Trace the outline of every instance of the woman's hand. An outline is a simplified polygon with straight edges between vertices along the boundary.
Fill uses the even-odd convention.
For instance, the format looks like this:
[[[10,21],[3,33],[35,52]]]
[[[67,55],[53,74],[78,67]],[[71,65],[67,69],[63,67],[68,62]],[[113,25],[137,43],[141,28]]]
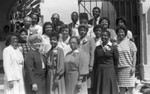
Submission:
[[[78,90],[80,90],[82,86],[82,82],[81,81],[77,81],[77,82],[76,86]]]
[[[14,86],[14,82],[13,81],[9,81],[8,84],[9,84],[9,88],[13,88]]]
[[[135,72],[135,67],[132,67],[130,71],[130,75],[133,75]]]
[[[37,91],[38,89],[38,87],[36,83],[32,85],[32,89],[33,91]]]

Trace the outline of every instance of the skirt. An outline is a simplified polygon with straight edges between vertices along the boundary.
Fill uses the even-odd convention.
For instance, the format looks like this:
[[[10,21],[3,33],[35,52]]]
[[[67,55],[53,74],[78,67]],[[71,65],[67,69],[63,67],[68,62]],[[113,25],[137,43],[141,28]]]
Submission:
[[[94,86],[93,90],[94,94],[118,94],[118,87],[117,83],[116,72],[114,66],[104,65],[99,65],[96,70],[95,76],[94,79],[94,83],[93,88]]]
[[[135,73],[131,74],[130,71],[131,71],[131,67],[130,66],[128,67],[123,67],[117,68],[117,78],[119,87],[135,87]]]

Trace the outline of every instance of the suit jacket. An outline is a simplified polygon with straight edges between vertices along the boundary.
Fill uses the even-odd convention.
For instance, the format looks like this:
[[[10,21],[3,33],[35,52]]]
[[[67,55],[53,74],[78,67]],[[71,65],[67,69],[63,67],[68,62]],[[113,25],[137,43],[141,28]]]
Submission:
[[[47,72],[44,71],[46,67],[46,61],[47,63],[46,58],[44,55],[40,55],[40,53],[38,51],[34,50],[30,50],[27,54],[25,60],[25,65],[26,75],[30,84],[39,83],[40,81],[45,79],[45,73]],[[42,64],[42,60],[44,64],[43,66]]]
[[[80,48],[84,51],[86,52],[84,53],[86,53],[88,57],[85,58],[90,59],[88,61],[90,62],[86,63],[90,66],[88,67],[93,67],[94,59],[94,53],[95,49],[96,45],[95,47],[95,42],[93,38],[89,37],[85,37],[81,42],[80,44]],[[85,41],[84,42],[84,40],[85,40]]]
[[[88,24],[92,25],[93,26],[100,24],[99,23],[100,17],[98,17],[96,23],[94,18],[90,19],[92,20],[89,20]]]

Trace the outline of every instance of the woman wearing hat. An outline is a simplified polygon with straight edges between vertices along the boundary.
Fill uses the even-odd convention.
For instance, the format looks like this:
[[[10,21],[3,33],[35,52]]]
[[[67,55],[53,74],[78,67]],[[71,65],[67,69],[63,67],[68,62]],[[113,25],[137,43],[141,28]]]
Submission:
[[[30,42],[31,49],[27,54],[25,60],[26,75],[25,75],[28,81],[29,85],[29,86],[26,87],[27,91],[27,94],[34,94],[32,93],[39,94],[45,94],[46,89],[45,88],[45,81],[46,77],[45,79],[46,68],[45,63],[46,65],[46,60],[45,56],[41,53],[40,53],[39,49],[40,51],[41,43],[42,39],[40,35],[36,34],[32,35],[28,38],[29,44]]]

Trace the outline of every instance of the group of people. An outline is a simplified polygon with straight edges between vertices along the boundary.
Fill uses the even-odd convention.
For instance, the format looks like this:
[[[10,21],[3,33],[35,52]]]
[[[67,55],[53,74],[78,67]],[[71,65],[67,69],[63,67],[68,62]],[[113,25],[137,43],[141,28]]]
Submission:
[[[39,17],[33,13],[30,18],[28,15],[24,19],[24,26],[17,33],[13,33],[9,35],[6,41],[6,47],[3,52],[3,61],[5,76],[5,93],[8,94],[127,94],[133,94],[133,89],[135,85],[135,75],[136,55],[137,49],[135,44],[133,41],[132,32],[127,29],[127,25],[126,21],[123,17],[119,17],[116,21],[116,29],[114,30],[109,28],[110,22],[107,17],[100,17],[100,13],[101,11],[99,7],[93,7],[93,18],[89,21],[87,13],[82,13],[72,12],[71,17],[72,21],[70,24],[66,24],[61,21],[58,13],[54,13],[51,18],[52,22],[45,22],[42,27],[38,23]]]

